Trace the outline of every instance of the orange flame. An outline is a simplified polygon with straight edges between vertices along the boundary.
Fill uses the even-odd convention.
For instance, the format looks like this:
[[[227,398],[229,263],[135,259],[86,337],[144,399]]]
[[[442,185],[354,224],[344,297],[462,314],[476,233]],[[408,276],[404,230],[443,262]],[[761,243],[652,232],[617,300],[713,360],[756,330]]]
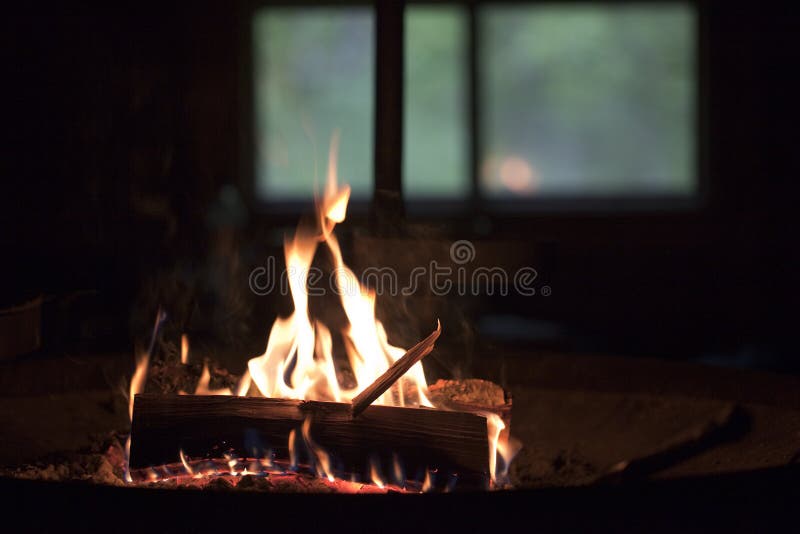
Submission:
[[[405,487],[405,481],[404,471],[399,458],[397,454],[393,452],[393,474],[394,480],[400,487]]]
[[[251,383],[251,378],[248,370],[245,370],[237,385],[236,396],[247,396]]]
[[[132,421],[133,414],[134,398],[136,394],[141,393],[144,389],[149,360],[149,353],[143,353],[137,362],[135,371],[131,379],[129,394],[129,417]]]
[[[500,416],[494,413],[489,412],[480,414],[486,417],[487,421],[489,444],[489,464],[491,480],[495,485],[500,485],[506,483],[507,472],[511,462],[521,448],[521,443],[511,437],[508,433],[501,432],[507,427],[500,417]],[[501,460],[501,468],[498,470],[498,459]]]
[[[189,342],[187,334],[182,334],[181,339],[181,363],[185,365],[188,363],[189,346]]]
[[[301,431],[303,438],[310,452],[315,456],[316,460],[317,474],[321,477],[326,477],[329,481],[334,482],[334,477],[330,456],[325,450],[313,441],[310,434],[311,420],[310,414],[304,420]]]
[[[432,485],[431,474],[429,469],[426,469],[425,476],[421,490],[421,492],[425,493],[430,491],[432,489]]]
[[[230,388],[214,389],[210,389],[209,385],[210,381],[210,374],[207,363],[204,363],[203,369],[195,391],[195,395],[222,395],[231,396],[232,394]]]
[[[384,479],[382,475],[378,459],[374,456],[370,458],[370,477],[373,483],[377,486],[382,489],[384,488],[386,484]]]

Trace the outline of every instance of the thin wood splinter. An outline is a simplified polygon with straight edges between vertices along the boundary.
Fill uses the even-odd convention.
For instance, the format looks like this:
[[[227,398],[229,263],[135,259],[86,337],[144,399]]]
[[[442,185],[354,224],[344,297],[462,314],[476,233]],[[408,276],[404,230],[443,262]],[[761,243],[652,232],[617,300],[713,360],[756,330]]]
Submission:
[[[414,365],[431,352],[437,339],[441,333],[441,324],[437,319],[437,327],[435,331],[410,349],[399,359],[382,375],[355,397],[352,401],[352,416],[356,417],[361,413],[397,381]]]

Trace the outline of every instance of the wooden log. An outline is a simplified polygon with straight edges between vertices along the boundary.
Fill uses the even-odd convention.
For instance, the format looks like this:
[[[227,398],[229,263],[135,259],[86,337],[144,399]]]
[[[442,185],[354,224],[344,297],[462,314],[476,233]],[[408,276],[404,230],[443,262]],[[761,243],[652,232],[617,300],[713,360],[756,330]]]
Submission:
[[[352,401],[352,414],[355,418],[361,413],[411,368],[415,364],[431,352],[437,339],[441,333],[441,325],[437,320],[437,327],[434,332],[411,348],[377,379],[360,393]]]
[[[439,408],[472,413],[483,413],[490,412],[498,415],[506,427],[500,432],[500,440],[506,442],[511,438],[512,394],[498,385],[486,380],[469,378],[468,379],[448,380],[439,379],[436,383],[429,386],[428,396],[432,403]]]
[[[437,471],[440,478],[457,474],[459,488],[481,487],[488,483],[488,447],[486,418],[474,414],[423,408],[407,408],[369,405],[358,418],[352,418],[351,404],[248,397],[140,394],[135,396],[131,435],[130,467],[134,469],[176,462],[182,449],[187,457],[199,458],[219,457],[228,452],[247,457],[269,450],[279,458],[288,458],[288,435],[295,429],[296,447],[304,447],[300,429],[306,418],[311,417],[310,432],[314,442],[331,456],[336,474],[352,473],[358,476],[369,472],[372,462],[377,461],[385,477],[392,472],[394,454],[399,458],[408,478],[415,478],[428,469]]]

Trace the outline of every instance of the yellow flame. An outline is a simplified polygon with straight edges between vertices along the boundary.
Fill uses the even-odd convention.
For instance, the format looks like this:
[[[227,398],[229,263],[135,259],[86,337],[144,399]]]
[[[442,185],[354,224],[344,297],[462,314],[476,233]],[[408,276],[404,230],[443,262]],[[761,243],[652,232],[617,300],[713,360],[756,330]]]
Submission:
[[[185,365],[188,363],[189,346],[189,342],[187,334],[182,334],[181,339],[181,363]]]
[[[135,371],[131,379],[129,393],[129,417],[132,422],[133,413],[134,399],[135,395],[142,392],[144,388],[149,360],[149,353],[143,353],[137,362]]]
[[[511,437],[508,432],[502,433],[506,426],[498,414],[490,412],[480,413],[486,417],[489,443],[489,462],[490,474],[492,482],[496,484],[501,484],[505,481],[508,469],[513,459],[521,448],[521,443],[517,440]],[[502,469],[498,469],[498,458],[502,463]]]
[[[496,414],[492,413],[485,413],[487,421],[489,445],[489,467],[491,479],[496,481],[497,450],[498,440],[501,432],[505,427],[505,425],[501,418]]]
[[[247,396],[251,383],[251,377],[249,371],[245,370],[237,385],[236,396]]]
[[[204,363],[203,369],[195,391],[195,395],[224,395],[228,396],[232,395],[230,388],[214,389],[210,389],[209,385],[210,381],[210,374],[207,363]]]
[[[295,312],[285,318],[276,318],[270,331],[265,352],[247,362],[249,375],[261,394],[268,397],[348,402],[386,371],[388,367],[405,353],[404,349],[390,344],[384,326],[375,318],[375,294],[361,286],[357,276],[345,265],[338,241],[333,232],[335,225],[345,220],[351,188],[338,185],[336,168],[338,141],[338,132],[331,140],[327,180],[322,198],[317,200],[317,225],[312,229],[300,225],[292,237],[285,240],[284,250],[288,283]],[[320,243],[326,244],[333,258],[335,286],[348,321],[343,333],[345,349],[355,380],[354,387],[344,388],[338,382],[332,351],[331,333],[325,325],[310,318],[308,304],[308,274],[315,254]],[[427,384],[422,366],[418,361],[399,382],[399,387],[385,393],[376,400],[377,404],[406,406],[408,397],[403,390],[416,385],[415,405],[433,407],[427,396]],[[287,382],[286,369],[293,369]]]

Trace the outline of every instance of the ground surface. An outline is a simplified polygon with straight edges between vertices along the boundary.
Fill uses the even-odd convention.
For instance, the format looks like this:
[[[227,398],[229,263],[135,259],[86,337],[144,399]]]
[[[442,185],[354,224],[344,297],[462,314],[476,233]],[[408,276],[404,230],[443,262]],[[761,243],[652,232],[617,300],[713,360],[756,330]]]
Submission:
[[[590,484],[609,473],[618,462],[651,456],[693,429],[701,427],[732,406],[738,406],[747,421],[741,431],[679,458],[669,458],[664,466],[647,472],[646,477],[665,478],[722,473],[779,466],[797,462],[800,449],[800,380],[794,377],[648,360],[545,354],[516,355],[506,350],[502,359],[485,357],[481,376],[502,384],[513,393],[512,433],[524,444],[511,469],[511,479],[516,487],[572,486]],[[127,431],[127,404],[121,392],[132,367],[132,357],[121,354],[80,357],[73,356],[22,360],[0,364],[0,463],[6,475],[24,463],[55,458],[95,445],[112,431]]]

